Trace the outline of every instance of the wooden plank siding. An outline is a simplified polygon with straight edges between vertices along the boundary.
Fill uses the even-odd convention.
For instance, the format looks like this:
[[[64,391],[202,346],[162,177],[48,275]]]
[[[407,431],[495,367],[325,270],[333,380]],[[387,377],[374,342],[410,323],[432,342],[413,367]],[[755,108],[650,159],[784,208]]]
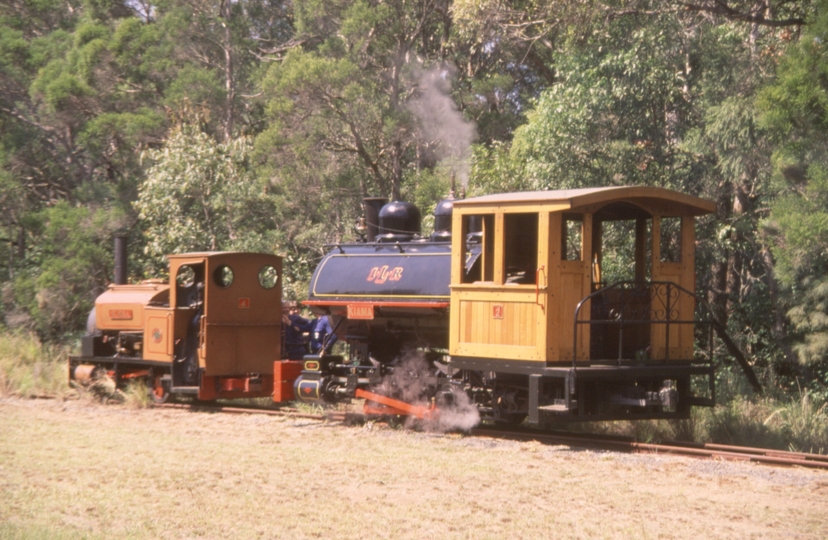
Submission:
[[[640,187],[612,187],[490,195],[455,202],[453,214],[452,267],[449,353],[454,355],[496,359],[530,360],[552,364],[573,362],[574,317],[577,304],[592,292],[600,278],[603,235],[601,226],[604,221],[635,221],[635,280],[671,281],[691,292],[695,290],[694,256],[695,242],[694,217],[715,211],[715,203],[662,188]],[[694,325],[671,325],[668,336],[665,324],[653,324],[647,334],[646,326],[642,327],[641,349],[650,348],[650,360],[685,360],[693,358]],[[510,214],[526,214],[537,213],[537,285],[515,285],[507,282],[506,253],[516,253],[513,241],[534,242],[529,235],[519,236],[527,220],[506,218]],[[482,281],[464,283],[468,216],[483,216]],[[660,261],[661,216],[680,217],[681,262]],[[566,260],[564,214],[571,219],[581,219],[580,260]],[[695,307],[692,295],[681,294],[670,315],[674,319],[693,321]],[[591,328],[586,325],[578,325],[577,360],[579,364],[590,360]],[[651,311],[667,299],[656,294],[649,299]],[[593,315],[587,302],[581,309],[579,319],[585,321]],[[596,333],[596,345],[612,347]],[[648,222],[650,226],[651,244],[647,250]],[[592,217],[601,211],[600,223]]]
[[[695,291],[695,261],[694,256],[695,240],[694,217],[683,217],[681,221],[681,262],[669,262],[661,261],[660,245],[661,219],[658,215],[653,218],[652,250],[653,254],[653,282],[664,281],[672,282],[690,291]],[[694,340],[694,325],[669,325],[669,356],[667,349],[667,325],[654,323],[651,327],[651,349],[650,356],[652,360],[685,360],[693,358]],[[655,318],[669,306],[670,310],[670,320],[693,320],[695,308],[694,298],[681,292],[674,298],[666,299],[666,291],[657,290],[653,298],[651,310]]]
[[[545,360],[542,348],[538,346],[540,342],[545,343],[545,319],[543,306],[536,304],[535,286],[513,286],[513,291],[504,290],[493,292],[474,287],[470,290],[456,291],[459,330],[455,347],[458,355],[482,355],[494,358],[512,358],[520,360]]]

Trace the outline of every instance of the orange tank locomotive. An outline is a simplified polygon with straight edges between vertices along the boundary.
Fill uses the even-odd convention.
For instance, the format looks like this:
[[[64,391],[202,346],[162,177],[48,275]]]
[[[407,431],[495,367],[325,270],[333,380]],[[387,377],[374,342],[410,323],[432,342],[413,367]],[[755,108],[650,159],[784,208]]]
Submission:
[[[281,349],[281,258],[271,254],[227,252],[194,253],[169,255],[171,283],[152,280],[127,285],[124,274],[125,262],[124,238],[116,238],[116,256],[124,259],[116,263],[116,283],[97,298],[88,325],[88,334],[82,338],[82,355],[69,358],[69,380],[86,383],[105,373],[112,377],[119,388],[136,379],[146,380],[153,401],[164,402],[171,395],[188,395],[201,399],[268,397],[274,394],[274,361],[279,360]]]

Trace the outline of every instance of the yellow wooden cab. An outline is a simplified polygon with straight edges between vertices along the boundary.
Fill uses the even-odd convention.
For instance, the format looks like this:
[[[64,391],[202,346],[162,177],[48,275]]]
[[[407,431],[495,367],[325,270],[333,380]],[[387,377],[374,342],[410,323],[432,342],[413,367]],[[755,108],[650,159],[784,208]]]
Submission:
[[[695,218],[716,211],[715,203],[696,197],[656,187],[609,187],[599,188],[510,193],[454,201],[450,298],[450,364],[458,370],[495,374],[522,399],[512,407],[517,411],[528,411],[531,422],[546,413],[575,419],[624,417],[632,410],[651,417],[687,417],[691,405],[710,404],[713,397],[692,396],[690,378],[697,375],[707,377],[713,393],[713,367],[697,358],[694,350],[695,314]],[[472,272],[466,267],[472,253],[481,252]],[[679,409],[674,408],[675,397],[681,398]]]
[[[670,282],[693,294],[695,290],[694,255],[695,240],[694,217],[715,211],[715,203],[681,193],[653,187],[611,187],[602,188],[513,193],[472,198],[454,202],[454,230],[463,232],[453,236],[450,354],[546,364],[603,359],[598,342],[590,335],[605,330],[596,325],[575,325],[574,316],[579,303],[602,285],[604,229],[611,223],[626,221],[634,234],[631,281]],[[672,324],[668,332],[667,324],[650,324],[644,329],[630,330],[629,344],[640,348],[625,347],[626,355],[641,359],[645,350],[649,362],[687,361],[693,358],[693,325]],[[668,316],[685,321],[693,319],[693,297],[684,293],[665,299],[666,290],[657,291],[646,299],[652,316],[664,312],[670,299]],[[482,245],[480,275],[469,276],[463,271],[470,237]],[[579,311],[580,320],[591,319],[591,299]],[[662,224],[669,219],[674,227],[662,232]],[[479,223],[477,238],[470,228]],[[669,253],[661,253],[664,245],[670,246]]]

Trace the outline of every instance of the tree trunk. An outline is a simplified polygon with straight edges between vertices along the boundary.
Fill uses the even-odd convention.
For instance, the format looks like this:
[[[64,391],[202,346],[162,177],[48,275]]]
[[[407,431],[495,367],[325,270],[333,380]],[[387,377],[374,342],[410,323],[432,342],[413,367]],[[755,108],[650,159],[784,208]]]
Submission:
[[[725,251],[720,259],[716,260],[712,263],[711,274],[712,282],[708,300],[712,307],[716,316],[723,326],[727,326],[729,312],[727,308],[727,282],[730,254],[730,249],[725,247]],[[720,222],[726,222],[730,217],[733,205],[731,198],[732,194],[732,190],[728,188],[730,184],[724,183],[718,186],[718,196],[716,201],[718,210],[716,218]]]
[[[230,141],[233,135],[234,123],[233,105],[235,100],[235,90],[233,69],[232,46],[232,40],[230,20],[230,0],[223,0],[221,4],[220,15],[223,20],[222,24],[224,28],[224,42],[223,46],[225,59],[225,84],[226,98],[225,105],[224,142]]]

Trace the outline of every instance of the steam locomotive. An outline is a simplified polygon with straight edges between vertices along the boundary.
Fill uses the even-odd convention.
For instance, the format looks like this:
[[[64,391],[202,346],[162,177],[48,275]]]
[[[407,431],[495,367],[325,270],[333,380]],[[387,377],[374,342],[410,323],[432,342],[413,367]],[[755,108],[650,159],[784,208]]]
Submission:
[[[411,203],[366,198],[357,242],[332,244],[312,275],[306,306],[331,320],[343,354],[308,355],[301,361],[281,360],[278,335],[280,285],[266,290],[257,278],[267,266],[280,275],[281,259],[265,254],[192,254],[171,256],[170,276],[178,276],[182,266],[195,267],[195,280],[203,285],[189,294],[176,277],[174,286],[146,283],[134,305],[142,304],[145,314],[126,328],[112,323],[122,307],[111,308],[110,301],[126,301],[130,285],[117,285],[97,300],[97,333],[86,338],[84,354],[71,360],[70,376],[81,379],[96,370],[116,371],[125,365],[123,376],[147,377],[158,399],[186,390],[203,399],[271,394],[278,403],[294,399],[327,404],[363,397],[367,412],[432,418],[468,407],[485,420],[542,424],[575,421],[688,417],[692,407],[714,405],[713,336],[720,337],[758,390],[759,384],[749,365],[695,291],[695,218],[716,211],[714,202],[654,186],[601,188],[511,193],[440,201],[435,210],[433,235],[422,236],[420,211]],[[202,299],[182,301],[186,293]],[[155,333],[164,320],[168,330]],[[229,271],[237,280],[223,281]]]
[[[468,397],[484,417],[499,422],[551,423],[568,421],[688,417],[692,406],[713,406],[715,392],[712,350],[696,351],[696,338],[704,336],[712,349],[713,334],[722,338],[758,390],[757,378],[702,299],[695,295],[695,217],[715,212],[715,203],[674,191],[649,187],[609,187],[601,188],[502,194],[442,202],[436,207],[434,235],[421,237],[418,210],[408,203],[366,200],[367,228],[363,242],[334,245],[316,269],[305,304],[332,317],[350,349],[348,358],[325,358],[308,362],[296,385],[299,399],[331,402],[355,396],[361,387],[374,387],[416,351],[428,369],[413,372],[429,381],[421,401],[448,408]],[[621,280],[608,284],[601,279],[603,267],[624,268]],[[616,247],[620,230],[627,245],[626,260]],[[405,396],[406,382],[383,390]],[[706,389],[705,395],[695,395],[694,388]]]

